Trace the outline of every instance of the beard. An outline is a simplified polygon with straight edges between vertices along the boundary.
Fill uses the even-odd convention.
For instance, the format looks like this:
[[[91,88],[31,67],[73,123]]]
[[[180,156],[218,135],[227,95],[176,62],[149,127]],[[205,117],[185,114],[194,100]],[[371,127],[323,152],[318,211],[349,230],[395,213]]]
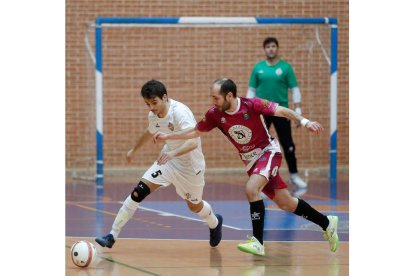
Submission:
[[[224,112],[229,109],[231,105],[229,101],[225,100],[221,106],[219,108],[220,111]]]

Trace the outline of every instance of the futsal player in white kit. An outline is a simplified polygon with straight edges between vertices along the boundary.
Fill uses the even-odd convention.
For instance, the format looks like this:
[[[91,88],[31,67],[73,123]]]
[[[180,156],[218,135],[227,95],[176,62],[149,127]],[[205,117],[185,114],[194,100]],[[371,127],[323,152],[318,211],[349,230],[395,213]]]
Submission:
[[[184,140],[167,141],[164,146],[157,160],[145,173],[137,185],[123,203],[113,223],[110,233],[94,240],[103,247],[112,248],[122,228],[133,215],[143,200],[151,193],[159,188],[174,185],[178,195],[185,200],[190,210],[197,214],[207,223],[210,230],[210,246],[215,247],[221,242],[223,216],[214,213],[209,203],[202,199],[204,184],[205,161],[202,151],[200,138]],[[150,111],[148,115],[149,125],[147,129],[137,141],[135,145],[126,155],[127,161],[131,162],[133,154],[143,147],[146,142],[151,140],[154,133],[158,131],[170,133],[195,127],[196,121],[190,109],[185,105],[177,101],[168,98],[167,91],[163,83],[155,80],[151,80],[144,84],[141,90],[141,94]]]

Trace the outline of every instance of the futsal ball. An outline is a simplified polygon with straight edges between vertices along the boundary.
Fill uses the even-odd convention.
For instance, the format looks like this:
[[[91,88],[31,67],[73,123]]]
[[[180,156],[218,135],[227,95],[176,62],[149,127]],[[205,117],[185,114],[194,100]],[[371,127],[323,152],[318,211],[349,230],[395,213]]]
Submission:
[[[87,241],[79,241],[72,245],[71,250],[71,257],[74,264],[79,267],[87,267],[95,261],[97,255],[97,251],[93,244],[91,242]]]

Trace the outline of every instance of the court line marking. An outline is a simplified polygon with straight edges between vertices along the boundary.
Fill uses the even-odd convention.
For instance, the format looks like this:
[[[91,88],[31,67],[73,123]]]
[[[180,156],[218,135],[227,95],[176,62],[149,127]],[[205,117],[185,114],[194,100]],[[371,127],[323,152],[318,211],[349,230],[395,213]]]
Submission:
[[[173,216],[185,219],[196,221],[204,223],[206,222],[200,219],[197,219],[185,216],[175,214],[158,210],[145,207],[140,206],[139,208],[145,210],[158,213],[159,215],[164,216]],[[223,224],[222,226],[225,227],[236,230],[245,230],[240,228],[239,228]],[[122,203],[124,202],[119,202]]]
[[[148,208],[140,206],[139,208],[149,211],[151,211],[159,213],[161,215],[167,214],[164,216],[174,216],[186,219],[198,221],[205,223],[203,222],[205,221],[197,219],[189,217],[178,215],[166,212],[160,211],[153,209]],[[294,230],[295,231],[299,230],[308,231],[321,232],[321,230],[313,229],[293,228],[282,228],[284,229],[276,228],[266,228],[264,229],[265,231],[272,230],[283,231],[285,230],[290,231]],[[250,231],[253,229],[249,228],[239,228],[223,224],[223,227],[231,228],[231,229],[243,231]],[[285,212],[286,211],[280,210],[274,210],[277,211]],[[338,233],[343,234],[343,233],[338,231]]]
[[[280,209],[277,207],[275,208],[274,206],[276,205],[272,206],[265,207],[266,209],[266,211],[278,211],[287,212]],[[338,213],[345,214],[349,214],[349,211],[344,211],[328,210],[332,213]],[[328,204],[327,207],[330,207]],[[288,213],[290,213],[289,211]]]
[[[157,210],[139,206],[139,209],[142,209],[148,211],[155,212],[161,215],[162,216],[173,216],[181,218],[200,222],[205,223],[203,220],[193,218],[174,214]],[[66,202],[66,203],[82,208],[89,210],[95,211],[114,216],[118,214],[110,212],[83,205],[74,203]],[[236,230],[246,230],[230,226],[224,224],[221,226]],[[131,219],[134,220],[142,221],[142,219],[140,219],[132,217]],[[122,204],[124,202],[117,202]]]
[[[127,267],[150,275],[158,276],[162,276],[159,274],[157,274],[143,269],[126,264],[115,260],[114,259],[101,256],[97,255],[97,257],[106,261],[110,262]],[[65,245],[66,248],[70,250],[71,246],[70,248],[68,245]]]
[[[67,204],[79,207],[84,209],[93,211],[98,212],[116,217],[117,213],[110,212],[87,206],[75,203],[70,202],[66,202]],[[150,224],[156,225],[161,227],[170,228],[171,226],[158,223],[140,218],[135,218],[133,217],[129,220],[133,220],[145,223]]]
[[[146,240],[150,241],[154,240],[159,241],[183,241],[200,242],[204,242],[208,240],[204,240],[184,239],[164,239],[150,238],[152,239],[144,238],[119,238],[118,236],[117,240]],[[327,243],[327,241],[269,241],[265,240],[266,243]],[[82,237],[70,236],[66,236],[66,238],[87,239],[95,239],[95,237]],[[223,240],[220,242],[240,242],[240,240],[231,240],[225,239],[227,240]],[[349,241],[343,241],[341,240],[338,242],[343,243],[349,243]]]
[[[205,223],[203,220],[193,218],[179,215],[162,211],[157,210],[140,206],[139,205],[139,209],[142,209],[148,211],[155,212],[161,215],[162,216],[173,216],[181,218],[200,222]],[[82,208],[89,210],[95,211],[114,216],[118,214],[110,212],[79,204],[68,202],[66,203]],[[295,231],[299,230],[310,231],[319,232],[320,230],[313,229],[293,228],[280,229],[278,228],[266,228],[265,231],[272,230],[283,231],[285,230],[290,231],[294,230]],[[222,226],[225,227],[236,230],[247,231],[252,230],[249,228],[239,228],[223,224]],[[132,217],[131,219],[134,220],[138,221],[152,224],[156,224],[156,223]],[[348,233],[338,232],[338,233],[342,234],[346,234]],[[121,204],[124,202],[116,202]],[[283,211],[281,210],[274,210],[277,211]],[[158,226],[162,226],[164,225],[160,225]]]
[[[157,212],[158,213],[163,216],[174,216],[186,219],[198,221],[204,223],[204,221],[202,220],[184,216],[179,215],[162,211],[157,210],[140,206],[138,207],[140,208],[149,211]],[[322,230],[313,229],[293,228],[286,228],[282,229],[278,228],[266,228],[263,230],[281,230],[279,231],[288,230],[288,231],[295,230],[302,230],[319,232]],[[232,228],[230,229],[246,231],[251,230],[250,228],[239,228],[223,224],[223,227]],[[285,212],[285,211],[279,209],[277,210],[273,210],[271,211],[276,211]],[[123,202],[121,201],[117,203],[123,204]],[[272,210],[267,208],[266,208],[266,210]],[[335,212],[338,213],[342,213],[340,212]],[[343,213],[347,213],[349,212],[345,212]],[[343,232],[339,232],[337,233],[341,233]]]

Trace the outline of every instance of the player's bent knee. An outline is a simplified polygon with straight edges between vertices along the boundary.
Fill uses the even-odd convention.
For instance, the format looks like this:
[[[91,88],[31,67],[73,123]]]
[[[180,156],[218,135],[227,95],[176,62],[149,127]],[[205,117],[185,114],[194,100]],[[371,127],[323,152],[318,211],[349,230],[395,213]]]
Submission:
[[[192,212],[196,213],[200,212],[203,207],[203,204],[201,200],[199,203],[195,204],[188,201],[187,202],[188,207]]]
[[[140,181],[136,187],[134,189],[131,194],[131,197],[134,201],[139,202],[140,202],[145,199],[145,197],[149,195],[151,193],[150,189],[144,182]]]
[[[245,192],[246,196],[249,200],[255,200],[258,196],[259,198],[259,191],[257,189],[251,188],[246,188]]]

